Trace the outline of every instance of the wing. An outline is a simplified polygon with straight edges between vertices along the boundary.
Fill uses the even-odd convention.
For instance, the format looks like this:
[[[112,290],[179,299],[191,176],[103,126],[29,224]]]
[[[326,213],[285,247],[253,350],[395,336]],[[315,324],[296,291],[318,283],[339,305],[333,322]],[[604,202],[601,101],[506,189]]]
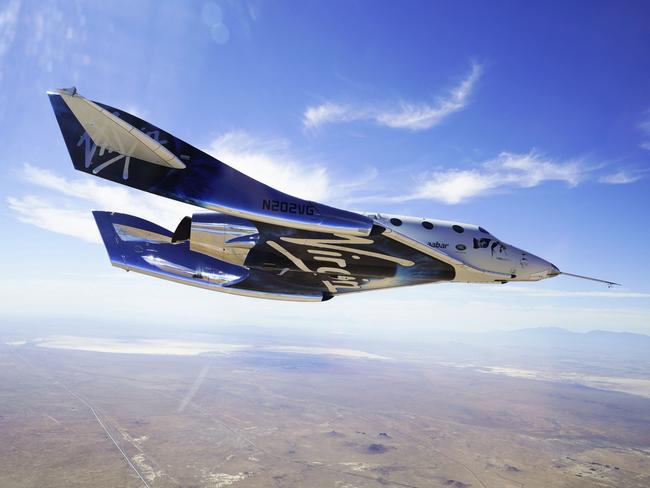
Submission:
[[[111,262],[116,267],[192,286],[234,294],[254,297],[296,301],[321,301],[327,298],[322,293],[276,279],[271,275],[258,276],[262,272],[231,264],[190,250],[188,242],[172,242],[172,232],[157,225],[140,218],[118,213],[93,211],[93,213]],[[258,286],[241,286],[247,282]]]
[[[224,214],[194,214],[189,224],[185,218],[174,233],[143,219],[118,213],[93,212],[112,264],[121,268],[172,281],[222,292],[264,298],[299,301],[323,301],[340,294],[384,288],[452,280],[455,275],[454,267],[383,235],[379,227],[367,238],[356,236],[307,231],[254,222]]]
[[[359,214],[300,199],[283,193],[253,179],[148,122],[115,108],[88,100],[78,94],[75,88],[48,92],[53,109],[74,166],[77,170],[138,189],[212,210],[267,223],[307,230],[316,230],[366,236],[371,232],[372,220]]]

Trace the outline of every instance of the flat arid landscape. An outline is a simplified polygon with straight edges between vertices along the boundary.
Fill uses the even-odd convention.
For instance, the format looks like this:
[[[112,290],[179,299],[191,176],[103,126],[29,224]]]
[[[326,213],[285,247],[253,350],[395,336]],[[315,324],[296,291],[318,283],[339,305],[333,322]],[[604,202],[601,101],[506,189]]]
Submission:
[[[576,334],[556,329],[534,329],[508,333],[442,335],[436,343],[418,345],[367,343],[355,338],[270,334],[259,331],[191,332],[180,338],[92,333],[86,337],[24,329],[23,337],[5,327],[0,350],[0,487],[290,487],[297,486],[346,488],[385,486],[412,487],[650,487],[650,364],[647,337],[604,333]]]

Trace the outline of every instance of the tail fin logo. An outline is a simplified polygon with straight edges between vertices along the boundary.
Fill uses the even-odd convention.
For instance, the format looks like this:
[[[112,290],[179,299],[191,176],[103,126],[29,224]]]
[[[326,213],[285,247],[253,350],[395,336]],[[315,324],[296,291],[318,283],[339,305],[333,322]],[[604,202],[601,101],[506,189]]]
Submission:
[[[98,147],[86,130],[82,135],[76,145],[78,147],[84,146],[84,168],[89,169],[94,163],[98,163],[92,170],[92,174],[96,175],[106,168],[114,164],[124,161],[124,165],[122,175],[123,180],[128,180],[131,160],[130,156],[121,153],[113,148],[103,147],[99,147],[99,151],[97,151]],[[156,129],[155,130],[147,131],[146,127],[139,129],[160,144],[164,145],[168,142],[166,139],[160,140],[160,131]],[[119,117],[120,112],[113,112],[113,115]],[[105,159],[110,155],[114,153],[118,155]]]

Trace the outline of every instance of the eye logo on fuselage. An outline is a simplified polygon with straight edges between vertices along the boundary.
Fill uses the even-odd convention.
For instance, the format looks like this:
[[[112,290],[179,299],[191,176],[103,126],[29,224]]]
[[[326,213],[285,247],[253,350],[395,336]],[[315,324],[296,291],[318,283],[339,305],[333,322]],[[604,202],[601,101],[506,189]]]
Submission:
[[[473,238],[473,249],[479,249],[483,248],[485,249],[489,247],[491,251],[492,256],[494,256],[496,252],[507,255],[507,247],[502,243],[497,240],[493,240],[488,238],[479,238],[481,239]]]

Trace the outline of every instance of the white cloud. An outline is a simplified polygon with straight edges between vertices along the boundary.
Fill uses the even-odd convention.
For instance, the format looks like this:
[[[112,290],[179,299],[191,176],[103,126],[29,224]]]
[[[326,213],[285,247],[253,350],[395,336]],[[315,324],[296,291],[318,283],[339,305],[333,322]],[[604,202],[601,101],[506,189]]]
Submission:
[[[201,210],[192,206],[143,192],[137,192],[112,183],[104,183],[97,179],[86,176],[70,179],[65,178],[51,171],[26,164],[23,168],[21,176],[30,183],[43,189],[50,190],[49,194],[36,196],[8,197],[7,202],[9,207],[20,221],[51,231],[79,238],[89,242],[101,242],[90,209],[113,211],[130,214],[146,219],[173,230],[183,217]]]
[[[0,10],[0,57],[6,53],[15,39],[16,26],[20,10],[20,0],[13,0],[6,4],[4,9]]]
[[[0,61],[9,50],[14,42],[16,31],[16,27],[20,11],[20,0],[13,0],[6,4],[0,11]],[[0,64],[0,81],[2,78],[2,74],[3,70]]]
[[[646,150],[650,151],[650,117],[642,122],[638,126],[642,133],[645,140],[640,144],[640,147]],[[647,116],[650,112],[650,111],[647,111],[646,114]]]
[[[256,138],[243,131],[231,131],[217,138],[209,145],[208,152],[230,166],[242,172],[255,179],[282,191],[301,198],[319,201],[328,200],[331,196],[331,188],[327,169],[323,166],[300,161],[289,153],[289,145],[286,140],[277,138]]]
[[[515,188],[532,188],[551,181],[562,182],[572,188],[586,180],[594,177],[593,173],[598,167],[588,165],[578,159],[559,161],[544,156],[532,149],[529,153],[519,154],[504,151],[495,158],[471,169],[460,169],[454,168],[423,175],[424,182],[420,183],[415,192],[400,197],[388,198],[394,201],[404,201],[420,199],[436,200],[448,204],[456,204],[475,197]],[[622,170],[615,173],[599,177],[597,182],[611,184],[628,184],[640,180],[645,174],[641,171],[628,171]]]
[[[571,298],[577,297],[586,298],[601,298],[624,299],[650,299],[650,293],[639,292],[621,291],[610,290],[604,291],[587,291],[559,290],[535,288],[516,286],[508,286],[506,287],[492,287],[489,291],[500,293],[515,293],[533,297]]]
[[[599,182],[603,183],[620,185],[621,184],[629,184],[638,181],[643,178],[643,173],[636,171],[637,172],[622,170],[608,175],[605,175],[599,178]]]
[[[466,106],[475,85],[481,76],[482,68],[479,64],[473,63],[470,73],[460,84],[452,89],[448,94],[432,104],[425,102],[400,102],[396,104],[376,106],[367,104],[363,105],[346,104],[327,102],[320,105],[307,108],[303,116],[303,125],[309,129],[314,129],[329,123],[341,123],[362,120],[368,120],[380,125],[392,128],[406,129],[415,131],[428,129],[440,123],[443,119]]]
[[[31,194],[20,197],[12,196],[7,198],[8,205],[20,221],[51,231],[79,238],[89,242],[101,242],[90,210],[107,210],[130,214],[146,219],[172,230],[184,216],[203,211],[196,207],[84,175],[74,178],[67,178],[49,170],[25,164],[20,175],[28,182],[49,192],[36,196]],[[284,192],[307,199],[322,201],[332,197],[330,181],[325,167],[300,161],[289,154],[287,141],[277,138],[256,138],[244,132],[234,131],[223,134],[210,144],[208,151],[229,165],[256,179]],[[349,191],[350,187],[337,189],[339,194]]]
[[[414,130],[421,130],[430,128],[439,123],[447,116],[465,107],[473,89],[481,74],[481,67],[477,64],[473,64],[472,69],[467,78],[463,80],[461,84],[453,89],[448,97],[440,99],[436,105],[420,104],[402,103],[398,111],[388,111],[377,114],[377,122],[383,125],[394,128],[404,128]]]
[[[351,106],[329,102],[320,105],[307,108],[303,116],[303,123],[306,128],[316,128],[327,123],[335,123],[348,122],[361,119],[368,118],[369,116],[365,109],[358,109],[355,111]]]
[[[498,179],[495,174],[485,174],[475,170],[457,170],[453,169],[448,171],[434,173],[428,180],[420,185],[416,193],[405,197],[404,200],[415,199],[431,199],[440,201],[450,204],[456,204],[468,198],[475,196],[495,187],[499,184]]]
[[[420,199],[428,199],[440,201],[449,204],[456,204],[471,198],[491,192],[513,188],[531,188],[548,181],[561,181],[572,187],[579,184],[591,170],[581,162],[576,160],[557,162],[545,157],[533,150],[525,154],[517,154],[503,151],[497,158],[483,163],[479,168],[471,169],[451,169],[434,172],[424,177],[425,181],[420,184],[412,194],[394,198],[394,200],[401,201]]]
[[[21,15],[22,0],[0,1],[0,81],[3,73],[12,74],[2,66],[2,58],[11,51],[20,57],[20,68],[24,70],[27,65],[38,68],[38,72],[51,72],[60,66],[65,65],[65,71],[69,81],[75,81],[77,74],[74,65],[83,63],[90,58],[79,51],[86,41],[85,18],[79,8],[72,8],[73,14],[59,2],[29,2],[28,11]],[[16,32],[20,32],[20,40],[14,45]]]
[[[75,37],[75,30],[71,23],[71,19],[66,16],[63,11],[51,4],[47,4],[43,2],[31,11],[26,20],[30,34],[27,39],[25,47],[26,54],[35,60],[39,68],[48,72],[52,72],[55,66],[60,65],[65,59],[66,55],[70,53],[69,48],[73,42],[80,42]]]
[[[98,230],[89,211],[53,206],[49,200],[30,195],[18,198],[14,197],[7,197],[9,208],[15,212],[17,218],[22,222],[47,230],[81,239],[88,242],[97,243],[101,242]]]

